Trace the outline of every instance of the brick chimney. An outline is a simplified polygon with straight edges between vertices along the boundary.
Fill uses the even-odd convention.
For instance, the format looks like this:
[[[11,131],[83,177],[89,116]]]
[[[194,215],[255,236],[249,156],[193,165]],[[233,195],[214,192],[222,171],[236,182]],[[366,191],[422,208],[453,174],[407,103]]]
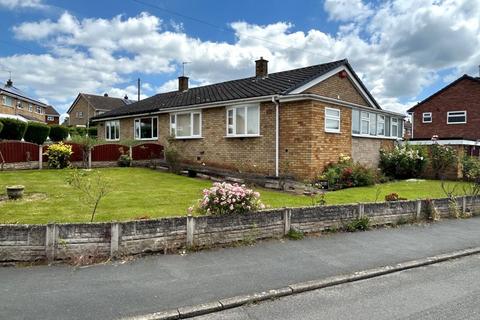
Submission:
[[[104,95],[104,97],[108,97],[108,93],[104,93],[103,97]]]
[[[8,87],[12,87],[13,85],[13,81],[10,79],[8,79],[6,83],[7,88]]]
[[[268,77],[268,60],[263,59],[263,57],[260,57],[260,59],[255,61],[255,67],[256,77],[259,78],[264,78]]]
[[[188,89],[189,84],[188,83],[189,78],[185,76],[179,76],[178,79],[178,90],[184,92],[182,91],[187,91]]]

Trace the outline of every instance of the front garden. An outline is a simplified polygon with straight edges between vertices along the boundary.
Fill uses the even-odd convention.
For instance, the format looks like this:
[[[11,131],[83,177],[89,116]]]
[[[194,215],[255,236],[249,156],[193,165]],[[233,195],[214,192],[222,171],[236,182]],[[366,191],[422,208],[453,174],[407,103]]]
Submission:
[[[116,221],[186,215],[189,207],[196,204],[204,189],[212,186],[212,182],[208,180],[196,179],[144,168],[109,168],[98,170],[108,183],[109,191],[99,204],[94,221]],[[25,197],[21,200],[12,201],[0,196],[0,223],[37,223],[60,222],[89,222],[91,217],[91,208],[84,201],[82,191],[72,187],[68,180],[73,170],[66,169],[62,170],[18,171],[0,172],[0,195],[4,192],[6,185],[25,185]],[[410,180],[396,181],[370,186],[344,189],[326,193],[324,199],[327,205],[348,203],[384,201],[386,195],[396,193],[403,198],[410,199],[447,197],[439,180]],[[319,204],[319,196],[307,196],[256,188],[263,203],[270,208],[307,206]],[[450,189],[457,185],[456,191],[458,195],[463,195],[462,186],[466,186],[467,182],[446,182],[446,187]]]

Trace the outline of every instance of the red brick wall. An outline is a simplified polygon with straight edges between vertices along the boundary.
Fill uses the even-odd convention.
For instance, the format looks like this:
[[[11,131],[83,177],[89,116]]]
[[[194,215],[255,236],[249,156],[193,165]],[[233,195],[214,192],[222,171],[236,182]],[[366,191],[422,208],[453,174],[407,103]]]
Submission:
[[[413,134],[413,139],[431,139],[432,135],[437,135],[441,138],[461,138],[475,140],[480,138],[480,83],[465,79],[460,81],[456,84],[414,109]],[[462,111],[467,110],[467,124],[447,124],[447,111]],[[432,112],[432,123],[422,123],[422,114],[425,112]]]

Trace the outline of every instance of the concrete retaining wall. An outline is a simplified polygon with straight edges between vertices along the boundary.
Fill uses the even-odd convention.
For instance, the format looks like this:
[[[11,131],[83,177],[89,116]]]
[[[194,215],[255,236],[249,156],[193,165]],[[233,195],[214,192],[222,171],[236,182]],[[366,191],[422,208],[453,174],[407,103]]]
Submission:
[[[62,224],[34,225],[0,225],[0,262],[11,262],[45,260],[51,261],[62,260],[82,255],[101,256],[118,256],[133,255],[148,252],[173,252],[184,247],[204,247],[242,242],[246,243],[259,239],[283,237],[291,228],[308,233],[320,232],[327,229],[338,228],[359,217],[368,216],[372,225],[382,225],[395,223],[402,219],[414,219],[418,220],[426,218],[427,200],[405,201],[329,206],[323,206],[267,210],[250,214],[238,215],[187,217],[176,217],[152,220],[104,223]],[[457,204],[460,212],[480,213],[480,197],[457,197]],[[431,202],[441,217],[450,217],[451,211],[448,199],[436,199]]]

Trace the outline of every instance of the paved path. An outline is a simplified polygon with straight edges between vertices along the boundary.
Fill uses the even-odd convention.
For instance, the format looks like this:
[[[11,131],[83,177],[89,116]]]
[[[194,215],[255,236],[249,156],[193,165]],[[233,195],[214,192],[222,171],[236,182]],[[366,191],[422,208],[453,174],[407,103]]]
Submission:
[[[0,268],[0,319],[116,319],[123,316],[143,314],[182,306],[208,302],[216,299],[281,287],[293,283],[353,272],[425,257],[480,245],[480,217],[466,220],[448,220],[424,226],[405,226],[393,229],[385,229],[356,233],[339,233],[297,241],[271,241],[260,243],[253,247],[245,247],[204,251],[183,256],[177,255],[160,255],[148,257],[124,264],[102,265],[79,269],[66,266],[19,268]]]
[[[426,320],[449,320],[453,319],[474,320],[480,319],[480,255],[476,255],[429,266],[410,270],[370,279],[323,289],[286,297],[273,301],[238,308],[194,318],[196,320],[288,320],[292,319],[313,320],[331,319],[354,320],[376,320],[393,319]]]

